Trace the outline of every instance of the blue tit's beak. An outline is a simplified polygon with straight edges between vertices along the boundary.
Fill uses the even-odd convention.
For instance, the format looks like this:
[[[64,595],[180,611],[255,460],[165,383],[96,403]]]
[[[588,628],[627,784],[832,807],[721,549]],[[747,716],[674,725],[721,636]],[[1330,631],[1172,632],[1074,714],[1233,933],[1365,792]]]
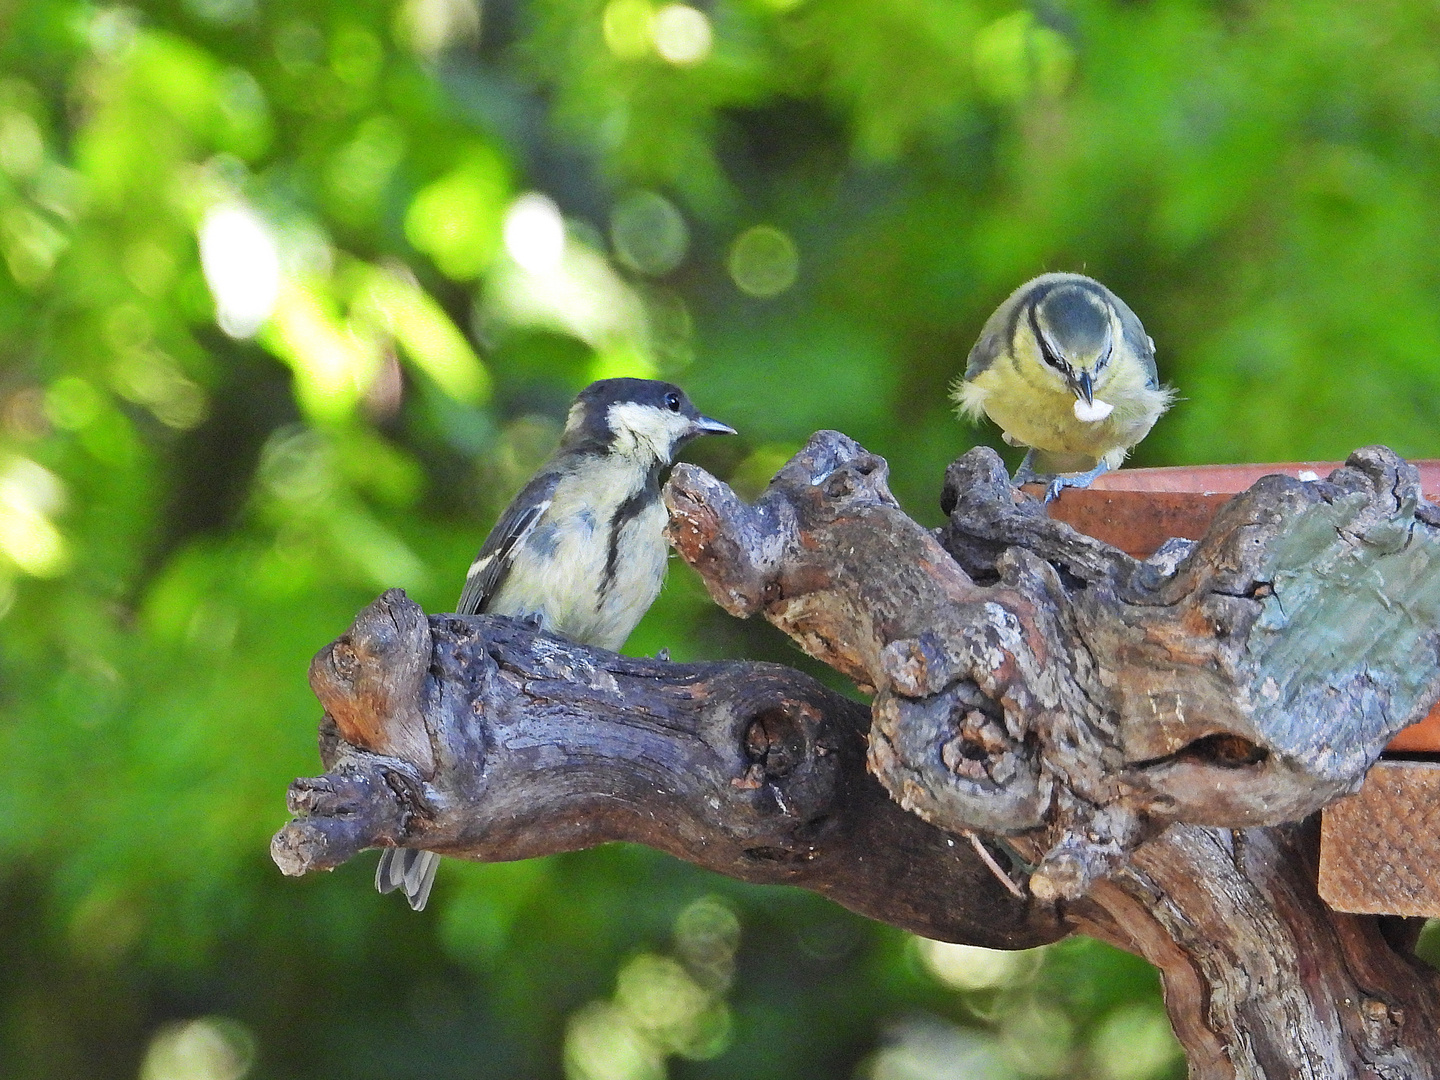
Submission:
[[[735,429],[717,420],[703,416],[699,416],[692,422],[691,429],[694,435],[734,435],[738,434]]]
[[[1093,378],[1091,372],[1086,371],[1081,373],[1071,381],[1071,387],[1076,396],[1084,401],[1088,405],[1093,405]]]

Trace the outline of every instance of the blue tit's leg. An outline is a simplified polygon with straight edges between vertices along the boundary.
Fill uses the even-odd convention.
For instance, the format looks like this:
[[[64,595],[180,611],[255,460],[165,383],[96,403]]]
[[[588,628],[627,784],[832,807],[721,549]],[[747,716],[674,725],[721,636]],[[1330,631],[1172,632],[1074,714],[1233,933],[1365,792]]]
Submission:
[[[1048,504],[1058,497],[1063,489],[1067,487],[1086,489],[1101,475],[1111,470],[1109,465],[1102,460],[1095,468],[1083,473],[1056,476],[1049,481],[1044,502]]]
[[[1036,452],[1033,447],[1028,449],[1012,479],[1014,486],[1018,487],[1031,483],[1043,483],[1051,478],[1047,475],[1036,473],[1033,468],[1033,463]]]

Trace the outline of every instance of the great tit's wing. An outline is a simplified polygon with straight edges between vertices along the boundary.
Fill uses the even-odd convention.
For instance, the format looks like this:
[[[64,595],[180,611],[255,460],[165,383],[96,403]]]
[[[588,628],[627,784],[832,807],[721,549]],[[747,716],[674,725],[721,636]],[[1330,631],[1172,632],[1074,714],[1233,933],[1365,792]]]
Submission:
[[[504,581],[518,552],[550,505],[561,474],[554,472],[542,472],[531,480],[514,499],[490,533],[470,569],[457,608],[457,614],[478,614],[484,612]]]

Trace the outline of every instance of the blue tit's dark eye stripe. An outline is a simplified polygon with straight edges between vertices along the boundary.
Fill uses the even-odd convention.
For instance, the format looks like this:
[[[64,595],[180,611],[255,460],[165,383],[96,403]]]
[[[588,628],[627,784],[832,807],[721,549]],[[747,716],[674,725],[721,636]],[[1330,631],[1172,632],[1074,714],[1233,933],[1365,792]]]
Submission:
[[[1095,362],[1094,369],[1097,373],[1107,367],[1112,357],[1114,345],[1113,338],[1108,340],[1105,351]]]
[[[1028,313],[1028,320],[1044,361],[1049,365],[1064,374],[1070,374],[1070,365],[1053,351],[1039,325],[1035,307],[1032,306]]]
[[[1040,329],[1040,321],[1035,315],[1035,308],[1030,309],[1030,330],[1035,337],[1035,341],[1040,347],[1040,356],[1046,363],[1068,378],[1074,375],[1074,370],[1064,357],[1058,356]]]

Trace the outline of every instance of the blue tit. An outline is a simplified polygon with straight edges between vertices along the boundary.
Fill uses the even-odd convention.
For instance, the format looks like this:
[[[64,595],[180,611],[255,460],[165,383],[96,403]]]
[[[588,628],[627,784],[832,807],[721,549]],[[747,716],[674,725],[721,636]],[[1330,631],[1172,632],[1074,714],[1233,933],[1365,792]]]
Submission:
[[[685,443],[704,434],[736,434],[730,426],[701,415],[680,388],[665,382],[619,377],[595,382],[582,392],[571,407],[558,449],[504,511],[469,570],[456,613],[501,615],[529,620],[540,628],[583,644],[610,650],[618,650],[661,591],[669,551],[662,532],[668,517],[661,498],[661,478]],[[402,886],[413,910],[425,907],[440,857],[431,852],[392,847],[382,852],[375,885],[384,894]]]
[[[1029,448],[1014,483],[1047,482],[1047,503],[1065,487],[1088,487],[1100,474],[1116,468],[1174,401],[1174,391],[1159,384],[1154,358],[1154,345],[1134,312],[1108,288],[1087,276],[1055,272],[1032,279],[1011,294],[987,320],[952,394],[961,414],[977,423],[983,413],[1000,426],[1005,443]]]

